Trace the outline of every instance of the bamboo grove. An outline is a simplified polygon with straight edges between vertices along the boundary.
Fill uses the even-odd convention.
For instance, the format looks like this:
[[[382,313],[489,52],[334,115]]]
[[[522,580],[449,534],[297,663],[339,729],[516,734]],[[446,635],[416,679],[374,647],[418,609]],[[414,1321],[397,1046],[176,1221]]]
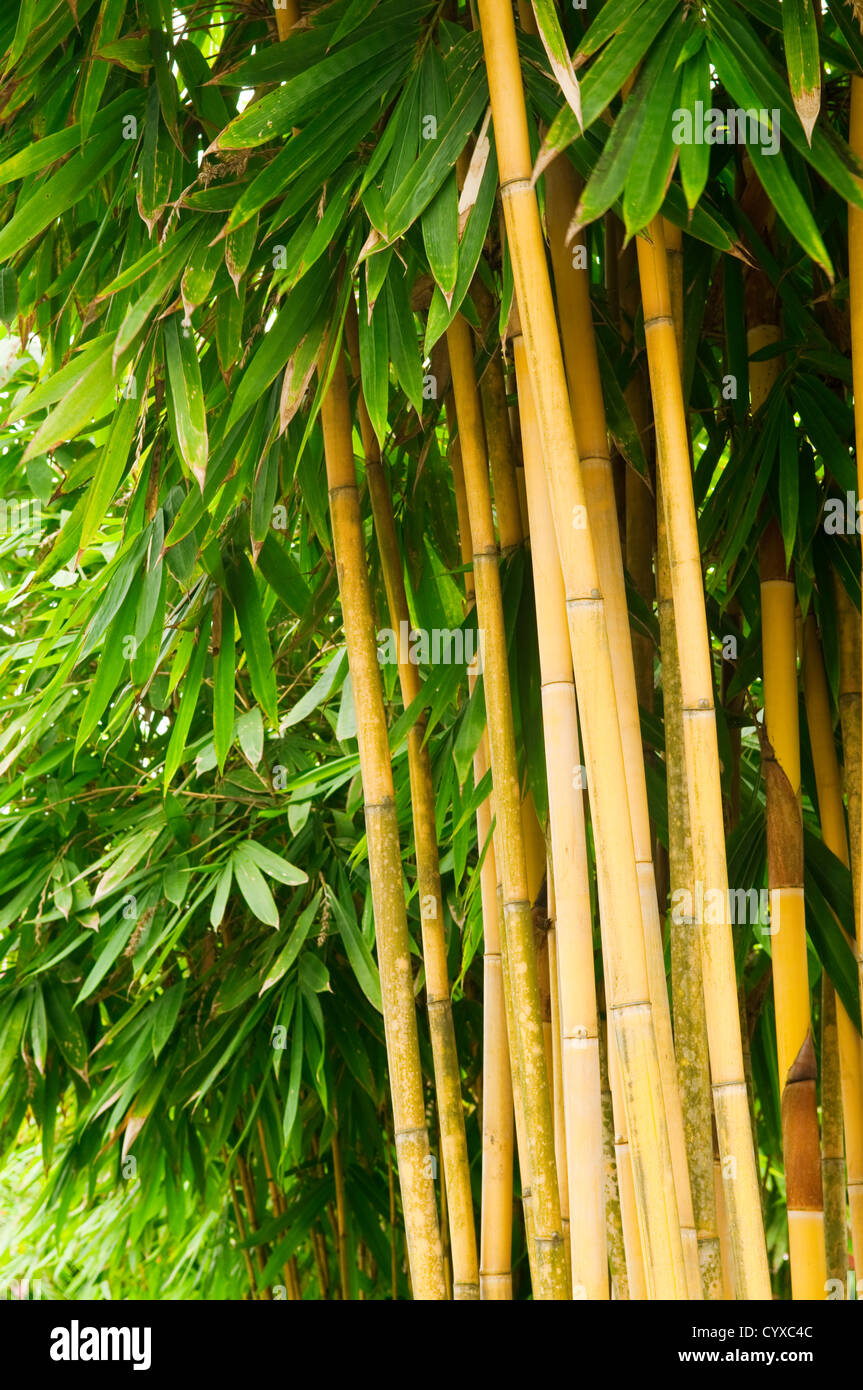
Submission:
[[[0,587],[0,1269],[4,1282],[43,1281],[58,1297],[435,1300],[853,1299],[863,1250],[861,489],[863,484],[863,7],[845,0],[585,0],[275,0],[25,0],[0,14]]]

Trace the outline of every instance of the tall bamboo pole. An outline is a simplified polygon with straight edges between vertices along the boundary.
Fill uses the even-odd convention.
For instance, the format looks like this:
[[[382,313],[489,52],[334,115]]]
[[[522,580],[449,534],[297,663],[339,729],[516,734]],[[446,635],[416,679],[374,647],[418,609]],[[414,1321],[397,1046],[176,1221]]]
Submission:
[[[658,1050],[689,1296],[698,1300],[702,1295],[698,1250],[666,982],[661,922],[658,907],[639,710],[639,697],[604,405],[592,317],[588,272],[575,267],[573,253],[566,245],[566,233],[577,201],[574,174],[568,159],[558,157],[546,171],[546,212],[573,420],[586,497],[588,518],[595,544],[599,584],[604,597],[623,754],[626,769],[632,829],[644,927],[648,978]],[[652,544],[652,523],[648,525],[648,566]],[[650,645],[651,689],[653,653]]]
[[[792,1292],[794,1299],[825,1297],[826,1277],[821,1157],[815,1096],[815,1053],[812,1039],[803,878],[803,831],[800,804],[800,765],[795,584],[786,564],[783,538],[777,522],[771,519],[758,547],[762,618],[764,709],[766,754],[764,760],[767,797],[768,867],[771,906],[773,982],[785,1168]],[[748,348],[750,357],[782,336],[767,299],[773,295],[760,272],[751,273],[747,289]],[[780,359],[751,362],[750,381],[753,413],[762,406],[779,375]]]
[[[729,901],[710,642],[707,627],[687,431],[661,218],[656,218],[637,244],[651,388],[657,435],[657,449],[670,560],[680,665],[690,819],[696,880],[721,894],[720,901]],[[700,920],[702,963],[712,1084],[728,1222],[734,1252],[737,1292],[742,1299],[770,1297],[770,1287],[761,1206],[743,1063],[731,925],[727,910],[719,922]]]
[[[536,607],[556,913],[557,971],[561,1020],[563,1087],[570,1224],[573,1297],[608,1298],[608,1272],[606,1255],[601,1086],[591,911],[575,691],[563,584],[557,553],[552,515],[523,337],[512,338],[517,380]]]
[[[288,37],[293,27],[300,18],[300,9],[298,0],[281,0],[275,10],[278,35],[280,42]]]
[[[546,1065],[521,814],[521,805],[498,560],[471,337],[467,323],[459,314],[447,331],[448,344],[473,551],[473,570],[479,628],[484,636],[483,668],[490,755],[500,849],[502,892],[501,934],[505,969],[511,979],[513,1036],[510,1040],[511,1071],[519,1076],[526,1141],[530,1164],[536,1274],[535,1297],[544,1299],[566,1297],[567,1280],[554,1149],[552,1108]]]
[[[408,733],[407,746],[426,985],[426,998],[432,1047],[436,1099],[440,1121],[442,1164],[447,1201],[453,1268],[453,1290],[456,1301],[479,1299],[479,1270],[460,1075],[453,1020],[447,962],[444,903],[441,887],[435,813],[435,798],[429,750],[425,742],[427,719],[423,712]],[[390,493],[373,427],[360,388],[357,409],[365,459],[367,482],[392,628],[395,634],[402,701],[406,710],[421,692],[419,669],[409,656],[409,635],[412,629]],[[346,334],[357,375],[359,360],[355,310],[348,312]]]
[[[658,480],[656,579],[662,674],[671,902],[671,963],[674,1030],[687,1154],[703,1291],[706,1299],[721,1299],[726,1296],[716,1202],[716,1175],[714,1170],[713,1115],[698,919],[686,910],[673,911],[678,891],[681,905],[696,903],[696,889],[687,791],[681,679],[674,612],[670,562],[661,488]],[[680,229],[664,221],[667,240],[670,296],[679,363],[683,361],[684,307],[682,235]]]
[[[640,901],[607,627],[572,423],[536,198],[530,181],[531,164],[527,122],[514,21],[508,0],[479,0],[480,25],[487,67],[501,187],[518,306],[536,404],[564,577],[593,822],[596,837],[601,910],[607,923],[609,1001],[621,1059],[649,1291],[656,1297],[686,1296],[686,1278],[678,1223],[667,1127],[654,1102],[662,1087],[647,979]]]
[[[831,708],[824,663],[814,617],[810,614],[803,627],[803,664],[804,694],[816,781],[819,813],[824,843],[845,865],[849,864],[848,843],[842,794],[842,782],[833,734]],[[825,973],[823,977],[834,997],[836,1039],[838,1047],[841,1101],[853,1250],[857,1261],[863,1261],[863,1041]],[[832,1141],[833,1152],[841,1158],[841,1134]],[[843,1190],[842,1211],[842,1230],[845,1234],[845,1204]],[[822,1113],[827,1108],[822,1084]],[[844,1274],[830,1272],[832,1277],[844,1278]]]
[[[398,828],[387,730],[355,470],[348,388],[343,353],[339,348],[331,383],[323,399],[321,413],[334,547],[350,672],[358,718],[358,742],[364,797],[369,860],[397,1157],[413,1293],[416,1299],[444,1299],[446,1294],[434,1188],[430,1176],[430,1150],[425,1111]]]
[[[522,1132],[520,1094],[516,1097],[517,1079],[510,1071],[508,1009],[509,997],[499,923],[498,876],[492,825],[494,817],[492,797],[487,797],[478,807],[476,817],[478,848],[483,857],[479,876],[483,925],[483,1045],[482,1172],[480,1251],[480,1299],[503,1302],[512,1299],[512,1272],[511,1268],[514,1140],[514,1105],[519,1115],[519,1128]],[[454,485],[467,607],[474,603],[473,547],[462,463],[454,410],[448,397],[447,414],[450,460]],[[489,769],[488,733],[485,729],[473,761],[475,786],[480,786]],[[522,1138],[520,1147],[525,1224],[530,1227],[528,1166]],[[468,671],[470,694],[475,687],[475,673]],[[533,1244],[527,1241],[532,1258]]]

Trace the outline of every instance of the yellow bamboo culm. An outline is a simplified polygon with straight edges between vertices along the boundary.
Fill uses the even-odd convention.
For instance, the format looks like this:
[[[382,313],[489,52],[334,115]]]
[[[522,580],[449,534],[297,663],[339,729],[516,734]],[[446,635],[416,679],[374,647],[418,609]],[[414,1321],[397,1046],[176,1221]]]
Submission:
[[[728,903],[727,870],[710,644],[707,626],[688,440],[662,224],[657,217],[637,243],[649,371],[671,574],[680,668],[690,820],[696,881],[720,894],[719,901]],[[736,1289],[742,1299],[770,1298],[770,1284],[758,1180],[744,1071],[730,915],[726,909],[720,921],[706,921],[700,912],[702,967],[714,1107],[722,1166],[726,1214],[734,1253]]]
[[[805,924],[802,829],[799,804],[800,778],[795,615],[796,591],[786,572],[783,542],[775,522],[771,522],[760,544],[760,562],[764,671],[763,675],[766,736],[770,747],[764,763],[767,784],[768,856],[772,933],[771,937],[779,1078],[783,1094],[783,1149],[785,1161],[792,1291],[794,1298],[824,1298],[826,1277],[819,1139],[815,1113],[814,1064]],[[793,1088],[793,1097],[785,1107],[785,1090]],[[812,1117],[806,1109],[811,1083]],[[750,334],[750,354],[756,350]]]
[[[830,700],[823,658],[814,617],[810,614],[803,627],[803,665],[804,695],[817,789],[819,815],[824,843],[845,865],[849,864],[848,843],[843,802],[841,777],[833,734]],[[856,1262],[863,1261],[863,1043],[840,998],[835,996],[835,1006],[848,1193],[853,1249]]]
[[[591,911],[575,691],[563,584],[556,548],[552,515],[523,339],[520,334],[512,339],[517,381],[536,608],[554,883],[558,989],[561,1026],[562,1080],[571,1244],[572,1290],[575,1298],[608,1299],[608,1267],[606,1251],[601,1086]]]
[[[656,576],[657,610],[660,630],[668,820],[671,915],[671,967],[675,1041],[680,1084],[683,1121],[703,1291],[707,1300],[728,1298],[725,1272],[730,1266],[730,1251],[726,1248],[724,1264],[718,1223],[716,1175],[722,1168],[714,1163],[712,1098],[698,922],[686,905],[696,902],[694,869],[687,792],[681,682],[668,545],[660,483],[658,480]],[[684,334],[684,304],[682,231],[664,220],[668,258],[670,297],[679,361],[682,365]]]
[[[408,733],[408,760],[416,856],[428,1017],[432,1046],[435,1088],[441,1133],[441,1148],[453,1269],[453,1293],[456,1301],[479,1299],[479,1269],[459,1064],[453,1025],[435,817],[435,799],[429,751],[425,743],[426,717],[421,713]],[[401,697],[407,710],[421,690],[418,667],[409,656],[410,617],[390,494],[375,436],[360,389],[357,410],[365,459],[367,482],[392,628],[395,634]],[[346,321],[346,335],[356,377],[360,367],[355,306],[350,306]]]
[[[510,978],[514,1035],[510,1040],[511,1071],[518,1074],[530,1175],[536,1278],[534,1293],[538,1299],[566,1298],[568,1283],[555,1161],[552,1107],[546,1064],[521,813],[521,805],[498,560],[472,343],[468,324],[459,314],[447,331],[447,336],[473,554],[473,567],[478,623],[482,636],[483,668],[490,756],[497,823],[502,891],[501,936],[505,976]]]
[[[662,1086],[647,977],[640,900],[606,620],[572,422],[536,198],[531,183],[530,147],[514,20],[508,0],[479,0],[480,28],[485,52],[503,204],[518,306],[542,442],[564,581],[595,840],[601,851],[598,864],[600,911],[604,921],[610,1008],[621,1064],[649,1294],[659,1298],[686,1297],[686,1279],[667,1129],[663,1111],[654,1104]]]
[[[482,856],[480,886],[483,927],[483,1012],[482,1155],[480,1247],[480,1299],[486,1301],[508,1301],[512,1299],[512,1230],[515,1086],[510,1067],[507,1007],[509,999],[499,926],[498,877],[492,827],[494,818],[492,797],[487,797],[478,807],[476,817],[478,850]],[[474,603],[474,582],[471,567],[473,548],[462,464],[454,411],[449,396],[447,402],[449,453],[454,486],[467,607]],[[488,732],[484,731],[473,760],[475,786],[480,786],[489,769]],[[476,673],[468,671],[470,694],[475,687]],[[524,1221],[529,1225],[529,1183]],[[522,1165],[522,1180],[524,1184],[526,1157]]]
[[[796,589],[787,567],[783,538],[777,522],[772,518],[758,545],[762,619],[765,756],[772,961],[779,1081],[782,1097],[782,1120],[792,1293],[794,1299],[826,1297],[826,1267],[821,1156],[815,1096],[815,1049],[812,1035],[805,918],[796,627]],[[750,357],[780,340],[780,328],[770,318],[763,276],[753,271],[748,290],[748,350]],[[782,368],[779,356],[750,364],[751,405],[754,413],[764,404]]]
[[[322,401],[321,414],[333,539],[350,673],[357,708],[364,712],[357,729],[364,798],[369,862],[397,1157],[413,1296],[419,1300],[443,1300],[446,1296],[442,1251],[431,1166],[421,1068],[399,838],[386,719],[355,469],[347,378],[343,354],[339,349],[330,385]]]
[[[298,0],[280,0],[275,9],[275,15],[279,40],[282,41],[288,37],[293,27],[300,18],[300,9]]]
[[[567,229],[576,205],[575,175],[567,159],[559,156],[546,171],[546,213],[574,427],[586,497],[588,518],[595,545],[600,589],[604,597],[621,739],[629,792],[629,804],[644,927],[648,978],[661,1074],[689,1296],[694,1300],[702,1297],[698,1249],[670,1015],[654,869],[636,673],[604,405],[589,290],[589,271],[578,267],[573,250],[566,245]],[[653,653],[650,645],[651,688]]]

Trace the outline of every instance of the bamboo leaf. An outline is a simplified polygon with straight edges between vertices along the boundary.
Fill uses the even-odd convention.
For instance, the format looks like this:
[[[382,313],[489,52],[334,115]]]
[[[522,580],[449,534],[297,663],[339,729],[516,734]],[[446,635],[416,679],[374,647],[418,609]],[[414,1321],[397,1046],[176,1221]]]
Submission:
[[[205,402],[194,334],[186,323],[180,324],[180,315],[174,315],[164,321],[162,329],[169,388],[180,450],[183,458],[203,493],[206,479],[208,444]]]
[[[781,11],[785,52],[792,98],[810,146],[812,142],[812,133],[821,106],[821,80],[818,31],[812,0],[783,0]]]
[[[554,75],[568,104],[574,115],[579,128],[583,126],[579,85],[560,25],[553,0],[530,0],[540,36]]]
[[[273,725],[277,723],[277,694],[272,652],[267,631],[263,608],[253,572],[245,554],[239,554],[228,574],[230,596],[236,613],[243,642],[253,690],[256,698]]]

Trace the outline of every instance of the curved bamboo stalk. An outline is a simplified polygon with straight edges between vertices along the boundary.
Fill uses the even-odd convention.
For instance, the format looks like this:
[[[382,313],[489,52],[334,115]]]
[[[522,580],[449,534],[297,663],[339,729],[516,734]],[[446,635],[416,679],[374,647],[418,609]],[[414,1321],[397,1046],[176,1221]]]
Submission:
[[[426,1000],[432,1046],[435,1089],[441,1132],[441,1149],[453,1267],[453,1293],[456,1300],[479,1299],[479,1269],[460,1074],[453,1021],[447,963],[444,904],[441,888],[435,812],[435,797],[429,752],[425,742],[427,716],[422,712],[409,732],[407,745],[426,986]],[[365,459],[367,482],[392,628],[396,638],[400,687],[403,706],[407,709],[422,691],[418,667],[410,659],[408,638],[412,629],[390,493],[373,427],[360,388],[357,409]],[[356,335],[356,310],[350,311],[345,322],[349,349],[358,376],[358,343]]]
[[[573,254],[566,246],[567,229],[577,202],[574,174],[568,160],[558,157],[546,171],[546,212],[572,413],[587,503],[587,514],[595,543],[599,584],[604,597],[624,761],[644,927],[648,978],[659,1059],[689,1297],[702,1298],[698,1249],[670,1015],[654,867],[633,641],[628,610],[611,460],[590,301],[588,273],[573,266]],[[645,528],[643,516],[640,522],[648,537],[648,566],[650,570],[652,521]],[[650,687],[652,691],[653,648],[649,642]]]
[[[483,661],[488,734],[500,850],[502,889],[501,934],[505,972],[510,978],[514,1035],[510,1040],[511,1070],[519,1079],[530,1170],[536,1273],[536,1298],[566,1298],[566,1271],[554,1148],[552,1109],[547,1075],[521,813],[521,803],[513,723],[499,569],[470,330],[459,314],[447,331],[448,344],[473,551],[473,569],[479,627],[484,636]]]
[[[344,355],[339,348],[331,383],[323,399],[321,413],[333,538],[350,672],[356,706],[362,713],[357,730],[364,797],[370,872],[394,1122],[394,1131],[413,1292],[415,1299],[445,1299],[446,1293],[426,1120],[398,828],[387,729],[353,453],[352,430]]]
[[[690,819],[696,880],[720,893],[719,901],[729,901],[710,642],[707,627],[688,441],[661,219],[654,219],[649,228],[650,241],[640,235],[637,244],[651,390],[657,434],[657,449],[668,543],[680,665]],[[727,910],[721,922],[700,920],[703,977],[713,1093],[728,1223],[735,1255],[736,1287],[741,1298],[770,1298],[770,1285],[758,1181],[744,1072],[731,927]]]
[[[810,613],[803,627],[803,667],[804,695],[817,789],[818,807],[824,843],[847,866],[849,860],[841,777],[833,734],[830,700],[822,653],[814,618]],[[863,1261],[863,1042],[840,999],[835,996],[834,1005],[841,1091],[840,1111],[844,1129],[845,1155],[853,1248],[856,1261]],[[842,1131],[831,1137],[832,1155],[841,1159],[842,1155]],[[843,1175],[842,1217],[842,1254],[845,1255],[845,1208]],[[822,1116],[830,1110],[826,1103],[827,1076],[822,1079]],[[829,1275],[845,1281],[845,1273],[831,1270]],[[828,1136],[824,1133],[824,1156],[828,1155]],[[836,994],[825,973],[830,993]]]
[[[656,1297],[685,1296],[686,1282],[665,1116],[653,1105],[662,1085],[648,988],[638,882],[628,809],[628,796],[604,608],[571,418],[536,198],[530,182],[531,166],[527,121],[514,23],[508,0],[479,0],[480,27],[485,52],[503,202],[518,305],[539,422],[564,578],[594,829],[599,852],[600,905],[607,924],[609,1000],[621,1058],[649,1290]]]
[[[554,527],[523,337],[512,338],[517,380],[536,607],[555,898],[557,961],[561,1018],[562,1060],[573,1297],[608,1299],[608,1276],[605,1231],[601,1086],[591,911],[575,692],[563,583],[555,544]]]

